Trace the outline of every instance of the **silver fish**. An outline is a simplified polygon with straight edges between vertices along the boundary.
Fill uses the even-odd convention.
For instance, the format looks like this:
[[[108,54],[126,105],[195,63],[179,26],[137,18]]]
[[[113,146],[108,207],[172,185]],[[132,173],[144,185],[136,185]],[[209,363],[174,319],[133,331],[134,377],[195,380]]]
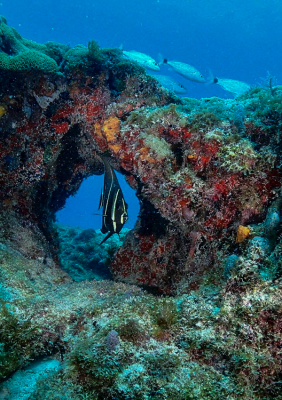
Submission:
[[[244,82],[236,80],[231,79],[227,79],[214,77],[212,83],[214,83],[218,85],[224,90],[230,93],[235,96],[235,97],[243,94],[252,88],[251,87],[250,85]]]
[[[152,75],[161,85],[169,90],[170,90],[177,94],[183,94],[187,93],[187,89],[181,84],[169,76],[163,75]]]
[[[146,54],[138,52],[133,50],[134,51],[123,51],[123,55],[130,60],[133,61],[137,62],[140,65],[150,70],[156,71],[160,71],[160,68],[157,62],[151,57]]]
[[[162,64],[166,64],[170,66],[175,72],[187,79],[191,81],[202,83],[206,82],[204,77],[197,69],[192,66],[188,64],[176,61],[170,61],[165,58],[161,63]]]

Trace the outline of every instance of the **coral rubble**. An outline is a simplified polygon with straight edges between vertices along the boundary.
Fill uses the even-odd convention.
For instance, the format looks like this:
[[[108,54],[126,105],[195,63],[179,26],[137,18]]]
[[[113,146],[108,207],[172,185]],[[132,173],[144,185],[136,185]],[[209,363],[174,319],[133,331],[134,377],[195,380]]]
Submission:
[[[0,397],[8,400],[17,382],[10,377],[18,368],[27,368],[30,361],[36,359],[40,366],[56,358],[55,368],[36,378],[29,400],[58,398],[77,399],[191,399],[210,400],[281,399],[282,347],[281,168],[282,87],[253,89],[235,100],[179,98],[163,88],[138,65],[125,59],[119,49],[101,49],[95,41],[72,48],[52,42],[40,45],[23,38],[0,17],[0,66],[0,180],[1,184],[0,237],[0,379],[5,380],[0,389]],[[124,233],[118,247],[114,241],[103,249],[95,250],[99,239],[98,232],[55,226],[55,214],[88,176],[104,173],[100,155],[105,156],[114,168],[124,174],[140,200],[140,214],[134,229]],[[106,267],[110,268],[114,281],[98,279],[111,277]]]

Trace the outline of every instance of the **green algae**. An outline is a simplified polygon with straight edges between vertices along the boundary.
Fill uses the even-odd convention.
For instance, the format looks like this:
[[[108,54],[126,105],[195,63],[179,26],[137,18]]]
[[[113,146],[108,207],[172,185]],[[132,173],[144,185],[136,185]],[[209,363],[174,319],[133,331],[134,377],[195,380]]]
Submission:
[[[163,330],[168,329],[174,326],[178,321],[179,315],[176,303],[173,301],[169,299],[161,299],[155,306],[155,307],[152,311],[152,316],[158,328]]]
[[[88,63],[88,59],[89,51],[87,47],[83,45],[79,44],[74,47],[68,50],[64,55],[64,59],[66,63],[68,69],[72,70],[73,69],[80,69],[84,70],[88,68],[89,64]]]
[[[0,380],[8,376],[20,367],[25,364],[36,355],[35,347],[33,343],[38,341],[40,332],[38,328],[28,320],[24,320],[18,317],[16,313],[10,309],[9,305],[0,298],[1,307],[0,310]]]
[[[146,331],[137,319],[130,316],[129,317],[129,318],[125,320],[126,321],[122,323],[117,326],[117,331],[119,335],[122,340],[131,342],[136,344],[144,340],[148,332],[146,334]]]
[[[63,62],[64,56],[64,55],[70,48],[70,46],[52,41],[50,41],[45,44],[46,46],[46,54],[50,57],[55,60],[58,65],[59,65]]]
[[[210,129],[218,126],[221,120],[220,119],[216,114],[207,110],[202,111],[195,114],[190,118],[189,125],[191,129],[197,131],[205,129]]]
[[[88,55],[90,62],[95,63],[101,63],[105,61],[105,57],[100,47],[96,41],[94,40],[88,42]]]
[[[48,49],[46,45],[40,44],[23,38],[15,29],[8,26],[5,18],[1,16],[0,35],[1,39],[0,44],[0,69],[7,71],[19,72],[28,71],[38,71],[46,73],[53,73],[57,72],[58,68],[56,61],[47,55]]]
[[[56,62],[49,57],[44,54],[42,54],[37,51],[29,50],[14,56],[9,56],[3,53],[0,54],[0,69],[8,71],[20,72],[27,71],[40,71],[46,73],[55,73],[58,69]]]
[[[69,356],[68,359],[68,373],[76,376],[79,382],[84,375],[84,384],[83,386],[89,390],[94,390],[102,395],[105,388],[109,392],[114,383],[114,381],[121,369],[122,358],[120,353],[113,353],[108,350],[105,344],[101,344],[97,343],[96,338],[91,338],[84,341],[80,341]]]

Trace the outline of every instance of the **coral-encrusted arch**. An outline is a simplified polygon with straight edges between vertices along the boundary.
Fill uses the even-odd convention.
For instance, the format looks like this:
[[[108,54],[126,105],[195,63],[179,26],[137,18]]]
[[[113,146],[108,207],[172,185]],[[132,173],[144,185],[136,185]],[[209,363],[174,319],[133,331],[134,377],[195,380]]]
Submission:
[[[67,197],[75,193],[85,177],[103,172],[98,154],[107,154],[113,166],[126,175],[129,183],[136,191],[141,203],[139,221],[113,259],[111,266],[115,279],[121,280],[150,287],[161,293],[173,293],[181,285],[191,289],[200,284],[205,271],[209,271],[211,281],[222,279],[216,272],[225,258],[242,243],[236,240],[238,227],[262,221],[269,203],[277,196],[280,184],[279,158],[274,152],[280,146],[256,147],[255,136],[250,120],[239,133],[230,116],[230,104],[226,110],[222,100],[217,107],[219,116],[208,111],[209,103],[179,99],[161,87],[141,68],[122,59],[122,55],[116,50],[97,50],[95,61],[84,48],[81,62],[64,58],[63,49],[57,58],[62,60],[60,74],[43,75],[40,71],[32,74],[18,71],[3,71],[1,76],[0,117],[1,153],[0,170],[3,234],[18,245],[27,231],[30,237],[30,245],[20,247],[30,258],[39,255],[57,258],[57,244],[52,228],[55,212],[63,206]]]

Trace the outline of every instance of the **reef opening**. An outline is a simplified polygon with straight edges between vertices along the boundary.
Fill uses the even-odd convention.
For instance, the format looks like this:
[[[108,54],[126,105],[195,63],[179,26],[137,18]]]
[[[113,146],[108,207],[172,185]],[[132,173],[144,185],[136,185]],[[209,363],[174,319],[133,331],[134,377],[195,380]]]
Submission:
[[[98,175],[91,176],[84,180],[80,186],[76,194],[68,197],[64,207],[56,213],[56,220],[55,228],[57,232],[59,244],[59,259],[62,267],[75,281],[113,279],[110,267],[111,262],[118,248],[122,246],[126,236],[136,223],[139,214],[140,208],[139,202],[135,194],[134,190],[130,188],[122,174],[116,172],[121,187],[126,201],[128,205],[129,220],[118,236],[114,235],[110,238],[102,246],[100,244],[104,237],[100,230],[102,223],[102,209],[98,210],[100,196],[103,185],[104,175]]]
[[[83,229],[91,229],[100,230],[102,223],[102,210],[98,208],[104,179],[104,175],[92,175],[84,180],[75,194],[69,196],[61,209],[57,211],[56,216],[58,224],[82,228]],[[123,175],[115,171],[119,181],[119,183],[124,194],[125,200],[128,205],[128,211],[129,217],[124,228],[133,229],[137,220],[140,210],[140,206],[139,201],[134,190],[130,188]]]

